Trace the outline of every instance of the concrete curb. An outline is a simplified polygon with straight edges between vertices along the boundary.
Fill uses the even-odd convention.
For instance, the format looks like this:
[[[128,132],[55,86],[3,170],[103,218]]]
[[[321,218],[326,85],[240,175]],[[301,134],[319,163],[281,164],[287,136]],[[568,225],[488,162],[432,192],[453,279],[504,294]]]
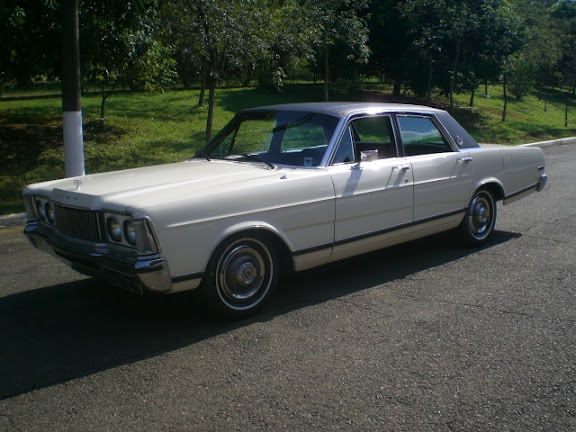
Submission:
[[[7,215],[4,216],[0,215],[0,228],[9,227],[7,226],[23,225],[27,222],[26,213],[17,213],[13,214]],[[547,147],[555,145],[561,145],[576,144],[576,137],[567,138],[545,141],[526,144],[520,146],[535,147]]]
[[[576,137],[568,137],[570,138],[565,138],[553,140],[538,142],[526,144],[520,145],[522,146],[533,147],[547,147],[555,145],[561,145],[576,144]]]
[[[25,224],[27,220],[26,215],[26,213],[14,213],[16,214],[4,215],[0,215],[0,228],[4,228],[10,226],[21,225]]]

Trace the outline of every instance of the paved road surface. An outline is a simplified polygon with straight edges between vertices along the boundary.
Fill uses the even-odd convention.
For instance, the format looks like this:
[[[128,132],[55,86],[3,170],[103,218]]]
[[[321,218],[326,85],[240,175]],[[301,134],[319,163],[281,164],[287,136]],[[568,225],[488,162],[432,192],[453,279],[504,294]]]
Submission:
[[[249,321],[233,324],[216,322],[205,317],[193,294],[156,298],[135,297],[80,276],[55,260],[30,248],[17,227],[0,230],[0,431],[505,431],[576,431],[576,223],[576,145],[547,147],[549,184],[544,192],[499,209],[498,231],[490,245],[474,252],[457,247],[446,234],[310,271],[283,281],[281,290],[265,313]]]

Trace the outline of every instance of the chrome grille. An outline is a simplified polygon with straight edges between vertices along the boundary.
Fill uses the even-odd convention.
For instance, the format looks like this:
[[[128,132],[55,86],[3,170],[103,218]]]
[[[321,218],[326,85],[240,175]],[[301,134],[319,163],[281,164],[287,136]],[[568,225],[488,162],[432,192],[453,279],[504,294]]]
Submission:
[[[73,237],[86,240],[96,241],[100,241],[101,237],[100,235],[98,214],[92,211],[76,209],[57,205],[55,207],[55,223],[58,230],[64,234]]]

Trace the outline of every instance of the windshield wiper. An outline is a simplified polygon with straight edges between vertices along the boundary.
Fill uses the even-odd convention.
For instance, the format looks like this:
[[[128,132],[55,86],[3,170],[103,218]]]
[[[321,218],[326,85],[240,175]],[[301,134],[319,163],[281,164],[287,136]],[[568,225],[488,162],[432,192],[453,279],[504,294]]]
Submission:
[[[270,167],[271,169],[275,169],[277,167],[271,163],[265,160],[258,156],[248,153],[242,153],[242,156],[248,159],[264,163]]]

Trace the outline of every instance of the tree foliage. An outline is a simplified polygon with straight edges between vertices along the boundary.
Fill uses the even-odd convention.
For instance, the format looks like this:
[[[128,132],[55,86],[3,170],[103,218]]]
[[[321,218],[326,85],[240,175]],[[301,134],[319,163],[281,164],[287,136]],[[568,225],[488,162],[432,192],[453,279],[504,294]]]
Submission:
[[[223,83],[232,82],[244,85],[255,83],[270,91],[281,91],[288,74],[295,71],[312,71],[314,78],[323,77],[326,100],[337,82],[356,82],[361,74],[376,76],[382,81],[392,83],[394,93],[399,94],[402,87],[412,90],[416,95],[430,98],[433,90],[439,90],[449,97],[452,105],[455,92],[470,92],[473,105],[475,91],[481,84],[506,80],[511,94],[521,98],[537,86],[562,85],[576,91],[576,2],[565,0],[206,0],[82,0],[80,4],[81,57],[84,80],[100,84],[102,91],[102,117],[106,99],[119,85],[137,90],[161,90],[177,80],[187,88],[200,85],[199,107],[205,105],[204,89],[208,94],[207,138],[211,137],[211,116],[216,88]],[[0,0],[0,22],[3,32],[0,42],[0,92],[4,83],[24,87],[37,77],[57,79],[60,75],[61,43],[60,0]]]
[[[93,82],[100,84],[102,91],[101,117],[104,118],[104,102],[119,83],[135,90],[162,90],[176,78],[175,65],[171,50],[163,44],[158,35],[160,26],[155,14],[159,4],[155,1],[123,0],[101,0],[97,2],[83,2],[80,14],[81,55],[83,71],[86,78]]]
[[[470,90],[477,88],[480,79],[490,79],[502,66],[506,58],[518,50],[521,45],[521,23],[507,0],[413,0],[399,5],[402,15],[409,24],[409,33],[413,42],[413,52],[430,66],[426,70],[441,72],[436,77],[436,83],[450,96],[450,108],[453,109],[453,95],[462,88]],[[429,94],[433,77],[429,76],[427,82],[427,91]]]
[[[31,85],[33,77],[43,75],[49,79],[59,76],[60,62],[60,10],[59,2],[52,0],[0,0],[0,27],[2,31],[0,38],[0,91],[4,82],[14,81],[20,89]]]

